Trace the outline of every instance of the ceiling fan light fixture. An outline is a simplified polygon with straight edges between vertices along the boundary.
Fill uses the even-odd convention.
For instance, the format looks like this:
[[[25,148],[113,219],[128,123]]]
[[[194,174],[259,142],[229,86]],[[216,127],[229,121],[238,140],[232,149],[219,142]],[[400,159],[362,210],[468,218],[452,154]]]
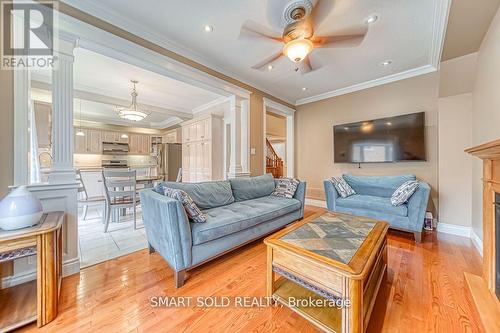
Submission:
[[[286,43],[284,47],[283,52],[291,61],[296,63],[300,62],[306,58],[313,48],[313,44],[310,40],[302,38],[297,39],[289,41],[291,42]]]

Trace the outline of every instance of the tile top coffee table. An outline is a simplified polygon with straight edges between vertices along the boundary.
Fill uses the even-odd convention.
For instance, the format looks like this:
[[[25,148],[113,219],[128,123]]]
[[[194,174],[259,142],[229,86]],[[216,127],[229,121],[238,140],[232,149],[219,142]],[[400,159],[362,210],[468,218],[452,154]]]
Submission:
[[[387,264],[386,236],[389,223],[352,215],[333,212],[322,212],[314,215],[292,225],[266,238],[264,242],[267,246],[267,295],[289,307],[327,332],[363,332],[366,328]]]

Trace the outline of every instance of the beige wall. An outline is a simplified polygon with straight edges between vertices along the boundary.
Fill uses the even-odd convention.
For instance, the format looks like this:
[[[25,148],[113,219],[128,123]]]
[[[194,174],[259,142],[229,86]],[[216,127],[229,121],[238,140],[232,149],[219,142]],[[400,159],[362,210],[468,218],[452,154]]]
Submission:
[[[482,43],[478,53],[477,64],[477,74],[474,88],[473,99],[473,116],[472,137],[473,145],[475,145],[500,138],[500,10],[498,10],[494,19]],[[482,185],[481,181],[482,173],[481,163],[478,159],[474,159],[472,185],[473,189],[472,196],[472,222],[473,230],[482,240]]]
[[[322,181],[327,178],[344,173],[376,175],[386,175],[408,173],[414,173],[419,178],[429,183],[432,188],[432,204],[437,207],[438,167],[437,115],[439,82],[437,72],[381,86],[304,105],[298,107],[295,115],[296,143],[296,173],[299,178],[308,182],[308,196],[315,198],[324,198],[324,193]],[[382,164],[363,164],[359,170],[356,164],[333,164],[333,125],[364,120],[411,113],[426,111],[426,130],[427,162],[394,163]]]
[[[465,149],[470,147],[472,143],[472,93],[468,93],[441,98],[439,100],[439,110],[438,114],[439,134],[439,162],[438,166],[439,182],[439,222],[443,223],[459,225],[467,227],[471,227],[472,188],[471,187],[472,175],[472,157],[464,152]]]
[[[286,139],[286,118],[282,116],[280,116],[270,112],[266,112],[266,136],[270,137],[269,136],[282,138]]]

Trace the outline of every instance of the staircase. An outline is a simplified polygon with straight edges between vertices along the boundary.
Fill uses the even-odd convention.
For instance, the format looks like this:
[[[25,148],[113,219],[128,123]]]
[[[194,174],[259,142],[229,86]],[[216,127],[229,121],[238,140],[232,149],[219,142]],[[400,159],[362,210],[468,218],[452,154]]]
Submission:
[[[266,173],[272,173],[275,179],[276,178],[282,178],[283,176],[283,160],[278,156],[276,152],[267,138],[266,139]]]

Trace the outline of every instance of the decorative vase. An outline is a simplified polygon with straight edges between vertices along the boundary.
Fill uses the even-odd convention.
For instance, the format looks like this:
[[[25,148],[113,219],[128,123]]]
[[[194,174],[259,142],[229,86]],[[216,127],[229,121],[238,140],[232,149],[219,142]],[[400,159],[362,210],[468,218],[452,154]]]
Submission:
[[[39,222],[39,221],[43,213],[41,202],[32,193],[27,190],[25,186],[20,186],[9,193],[0,203],[0,228],[4,230],[14,230],[29,227]]]

